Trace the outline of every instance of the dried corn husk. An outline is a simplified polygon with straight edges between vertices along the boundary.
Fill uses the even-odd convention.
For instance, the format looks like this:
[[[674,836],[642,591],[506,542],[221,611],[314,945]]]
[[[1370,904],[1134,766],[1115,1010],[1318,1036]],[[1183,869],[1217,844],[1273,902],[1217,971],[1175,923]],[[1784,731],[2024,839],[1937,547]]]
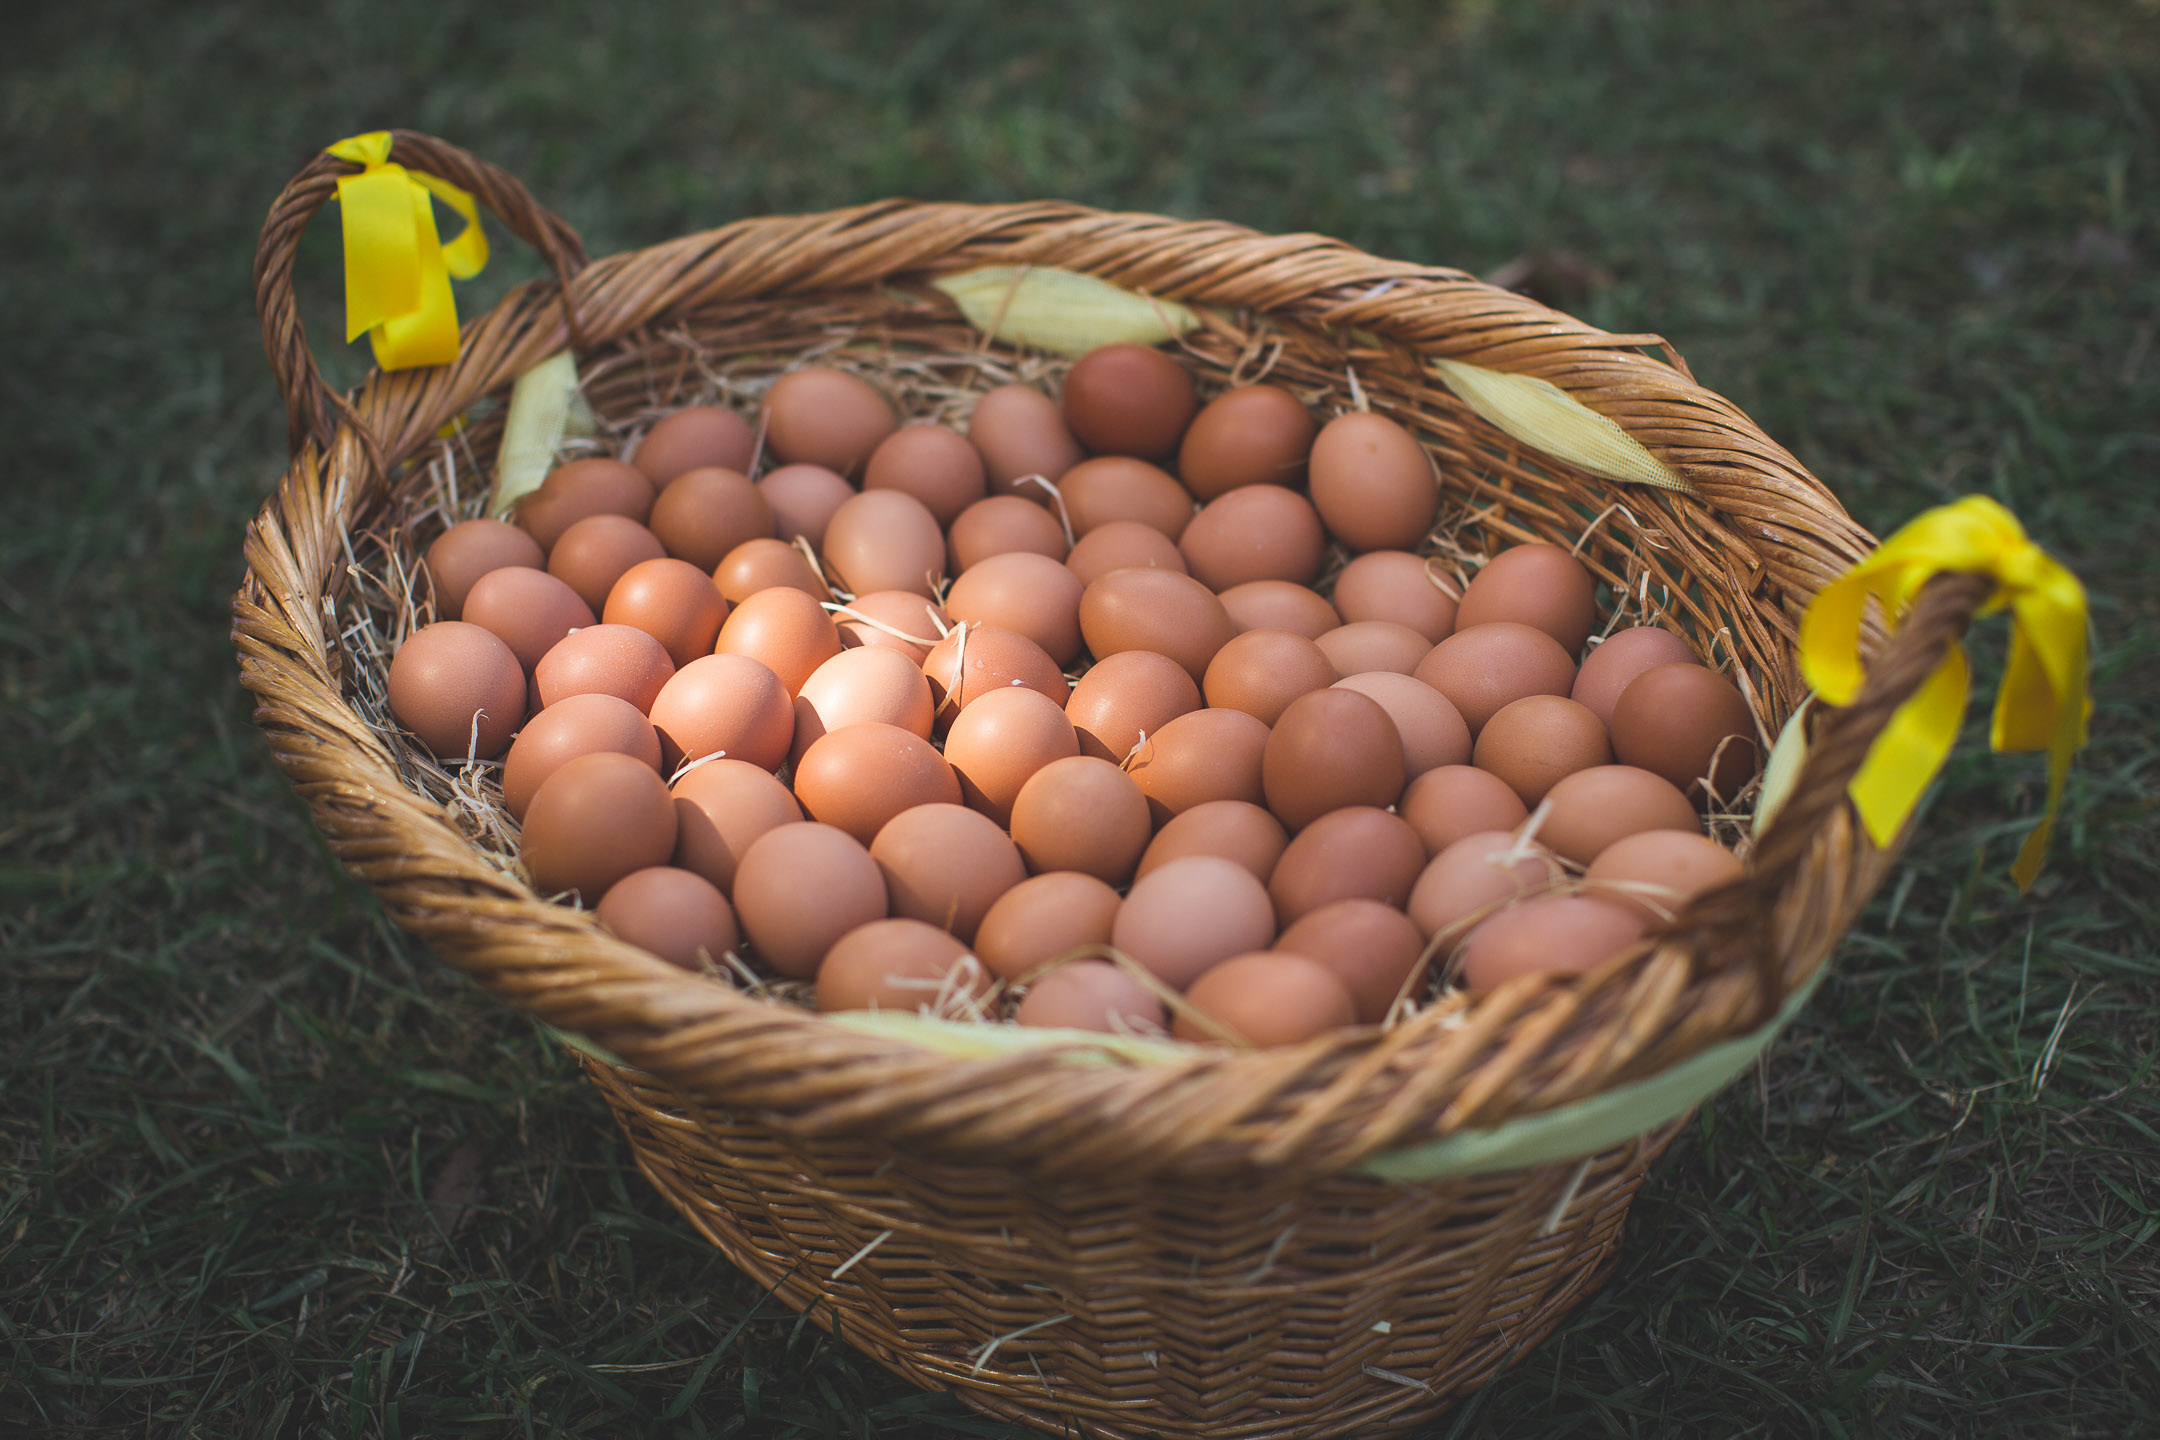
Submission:
[[[505,422],[495,487],[490,500],[489,514],[505,516],[520,498],[538,488],[556,462],[558,451],[565,439],[593,435],[596,422],[580,391],[574,356],[566,349],[547,358],[515,380]]]
[[[1053,267],[992,266],[943,277],[931,283],[955,301],[969,322],[992,339],[1076,357],[1100,346],[1119,342],[1154,346],[1192,331],[1202,323],[1193,311],[1172,301],[1141,295],[1081,273]]]
[[[1541,378],[1502,372],[1437,357],[1429,362],[1432,371],[1477,414],[1517,440],[1582,469],[1607,478],[1691,494],[1694,489],[1615,422],[1583,405],[1557,386]]]

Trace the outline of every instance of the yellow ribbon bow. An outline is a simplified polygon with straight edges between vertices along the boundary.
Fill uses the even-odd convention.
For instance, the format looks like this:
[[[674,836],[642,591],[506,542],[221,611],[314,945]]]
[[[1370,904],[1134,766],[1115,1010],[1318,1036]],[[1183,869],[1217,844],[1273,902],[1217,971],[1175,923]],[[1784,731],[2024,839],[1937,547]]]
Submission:
[[[460,336],[449,277],[470,278],[486,265],[489,250],[472,195],[447,181],[388,162],[393,136],[386,130],[350,137],[327,149],[332,156],[365,166],[363,173],[339,177],[337,189],[343,220],[348,343],[367,332],[378,364],[385,371],[448,363],[457,357]],[[429,194],[437,195],[469,222],[447,246],[440,241]]]
[[[1998,585],[1980,613],[2012,610],[2013,634],[2009,662],[1993,714],[1990,742],[1996,751],[2047,751],[2050,758],[2046,813],[2026,839],[2011,874],[2022,892],[2036,879],[2049,842],[2072,754],[2085,743],[2092,706],[2088,687],[2087,602],[2077,578],[2030,541],[2013,515],[1987,497],[1971,496],[1920,515],[1817,595],[1801,621],[1799,655],[1805,679],[1831,704],[1848,704],[1860,687],[1859,635],[1867,598],[1873,595],[1894,624],[1931,576],[1944,571],[1989,573]],[[1869,834],[1877,845],[1890,844],[1947,758],[1960,729],[1971,682],[1962,645],[1955,645],[1921,689],[1894,714],[1848,788]]]

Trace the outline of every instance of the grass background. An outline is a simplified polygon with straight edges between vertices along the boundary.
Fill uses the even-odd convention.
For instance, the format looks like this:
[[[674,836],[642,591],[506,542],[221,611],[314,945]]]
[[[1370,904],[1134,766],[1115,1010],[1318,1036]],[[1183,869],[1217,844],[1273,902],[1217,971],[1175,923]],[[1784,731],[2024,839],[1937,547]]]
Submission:
[[[1478,270],[1554,251],[1559,303],[1615,331],[1659,330],[1882,532],[1923,506],[1976,490],[2007,502],[2094,590],[2099,710],[2046,878],[2021,899],[2006,867],[2039,796],[2039,762],[1964,750],[1935,794],[1910,859],[1760,1076],[1709,1105],[1642,1192],[1617,1280],[1556,1337],[1433,1435],[2139,1435],[2160,1432],[2160,1118],[2154,542],[2160,539],[2160,7],[2151,0],[1796,0],[1787,4],[1102,3],[482,5],[466,0],[148,6],[82,0],[19,19],[0,63],[0,411],[10,452],[0,561],[0,1430],[51,1435],[1002,1435],[945,1397],[917,1395],[768,1304],[653,1198],[565,1058],[407,941],[334,868],[252,732],[224,636],[242,526],[281,468],[282,423],[253,330],[247,271],[263,210],[310,151],[355,131],[400,124],[449,137],[515,170],[604,255],[747,214],[824,208],[890,194],[983,201],[1041,196],[1335,234],[1379,253]],[[336,329],[334,227],[318,226],[302,258],[315,334]],[[460,299],[470,312],[533,267],[497,229],[499,262]]]

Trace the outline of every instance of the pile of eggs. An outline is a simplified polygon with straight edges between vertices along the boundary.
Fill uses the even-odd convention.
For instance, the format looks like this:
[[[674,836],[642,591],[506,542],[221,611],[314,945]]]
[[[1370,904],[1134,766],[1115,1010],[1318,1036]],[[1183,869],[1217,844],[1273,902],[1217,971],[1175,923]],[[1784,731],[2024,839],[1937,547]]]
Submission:
[[[684,408],[655,423],[630,456],[564,463],[506,521],[468,520],[441,534],[424,556],[439,620],[415,630],[390,664],[387,699],[397,720],[446,763],[502,759],[501,783],[534,888],[590,907],[615,935],[677,964],[813,983],[819,1009],[874,1008],[1255,1045],[1288,1044],[1425,999],[1434,973],[1478,991],[1529,973],[1592,970],[1743,866],[1702,824],[1751,784],[1759,758],[1755,720],[1739,691],[1668,629],[1624,628],[1599,639],[1595,579],[1568,550],[1533,542],[1498,551],[1464,586],[1421,553],[1438,518],[1441,479],[1417,438],[1384,415],[1353,410],[1321,425],[1289,389],[1250,383],[1201,404],[1191,374],[1161,350],[1115,344],[1078,359],[1056,398],[1019,384],[984,393],[960,430],[908,423],[870,382],[837,368],[801,367],[771,384],[758,427],[722,407]]]

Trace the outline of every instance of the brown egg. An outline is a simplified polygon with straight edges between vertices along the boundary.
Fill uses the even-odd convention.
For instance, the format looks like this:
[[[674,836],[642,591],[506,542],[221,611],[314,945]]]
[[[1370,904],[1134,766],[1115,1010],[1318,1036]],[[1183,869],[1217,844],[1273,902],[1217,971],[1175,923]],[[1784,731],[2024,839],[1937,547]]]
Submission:
[[[1012,823],[1013,806],[1024,784],[1041,769],[1057,760],[1078,755],[1077,738],[1060,705],[1027,687],[1009,687],[986,694],[965,706],[951,722],[945,741],[944,757],[958,779],[963,802],[993,818],[1001,827]]]
[[[631,463],[657,487],[665,487],[684,474],[714,466],[742,474],[750,470],[757,438],[751,424],[735,412],[715,406],[690,406],[667,415],[651,426],[631,456]]]
[[[795,767],[794,786],[797,799],[811,819],[836,826],[867,845],[893,816],[917,805],[961,802],[960,786],[951,765],[926,740],[898,727],[865,721],[830,732],[809,747]]]
[[[978,449],[956,431],[934,423],[903,426],[885,439],[872,454],[866,466],[863,483],[865,494],[885,488],[904,492],[923,503],[943,530],[968,506],[986,497],[987,487],[984,463]]]
[[[1324,904],[1348,898],[1369,898],[1400,907],[1405,904],[1427,859],[1414,831],[1400,817],[1376,807],[1356,806],[1335,810],[1314,820],[1293,836],[1267,883],[1280,925],[1289,926]]]
[[[996,494],[1018,494],[1039,504],[1048,504],[1047,492],[1019,481],[1035,475],[1053,482],[1084,457],[1081,447],[1068,428],[1057,402],[1032,387],[1017,384],[994,387],[978,400],[968,422],[968,438],[982,455],[988,479]]]
[[[869,646],[893,649],[908,657],[919,667],[951,625],[949,615],[941,606],[920,595],[905,591],[883,591],[860,595],[832,613],[845,647]]]
[[[1519,842],[1511,832],[1481,832],[1464,837],[1433,857],[1416,878],[1405,909],[1425,937],[1441,936],[1444,944],[1453,944],[1463,930],[1515,897],[1559,883],[1566,873],[1541,843]]]
[[[1412,673],[1451,699],[1475,736],[1502,707],[1530,695],[1568,696],[1576,674],[1573,660],[1552,637],[1541,630],[1513,621],[1462,628],[1438,644]]]
[[[659,771],[663,759],[657,732],[645,715],[619,697],[603,694],[573,695],[533,716],[518,734],[505,758],[502,785],[505,804],[516,818],[522,820],[539,785],[564,763],[581,755],[609,751],[631,755]]]
[[[1309,460],[1311,500],[1329,531],[1352,551],[1415,549],[1431,529],[1438,512],[1439,484],[1432,460],[1411,433],[1395,422],[1375,413],[1348,413],[1331,420],[1317,435]]]
[[[1098,525],[1076,542],[1064,563],[1084,586],[1108,571],[1124,568],[1158,568],[1181,573],[1190,573],[1178,548],[1162,531],[1140,522],[1120,520]]]
[[[562,534],[576,521],[598,514],[617,514],[642,523],[648,518],[655,499],[655,488],[643,474],[628,464],[609,458],[592,457],[571,461],[551,471],[537,490],[520,500],[513,517],[516,523],[528,530],[544,550],[552,550]]]
[[[1434,645],[1452,633],[1457,624],[1459,585],[1435,560],[1398,550],[1375,550],[1352,559],[1337,576],[1332,597],[1336,608],[1346,622],[1384,621],[1406,626]]]
[[[789,372],[775,381],[765,398],[763,413],[767,445],[784,462],[818,464],[843,476],[853,476],[886,437],[899,427],[898,415],[884,395],[862,378],[833,368],[812,366]]]
[[[1112,945],[1172,988],[1183,990],[1212,966],[1234,954],[1265,948],[1273,941],[1277,927],[1267,892],[1246,868],[1218,857],[1195,854],[1167,863],[1136,882],[1118,912],[1112,932]]]
[[[881,646],[867,646],[846,650],[822,663],[805,681],[793,703],[793,737],[789,752],[797,762],[810,745],[827,733],[853,723],[876,722],[898,726],[927,740],[931,736],[934,707],[929,686],[919,667],[899,650]]]
[[[1384,672],[1412,675],[1432,652],[1433,644],[1417,631],[1394,622],[1367,620],[1343,624],[1320,635],[1317,641],[1341,675]]]
[[[1541,974],[1578,974],[1594,969],[1641,938],[1645,925],[1641,917],[1619,906],[1581,895],[1550,895],[1525,900],[1498,913],[1472,931],[1462,946],[1460,977],[1467,990],[1488,992],[1517,977]]]
[[[1109,885],[1091,876],[1069,871],[1052,871],[1026,879],[1003,893],[984,916],[974,938],[975,953],[994,974],[1007,980],[1021,980],[1042,965],[1091,946],[1108,946],[1121,899]]]
[[[1187,670],[1166,656],[1148,650],[1128,650],[1106,657],[1090,667],[1073,687],[1064,710],[1076,729],[1082,753],[1122,764],[1140,740],[1178,716],[1202,708],[1201,690]]]
[[[1607,765],[1577,772],[1558,781],[1545,796],[1550,808],[1537,833],[1538,840],[1577,865],[1588,865],[1610,845],[1628,835],[1647,830],[1679,830],[1698,834],[1701,823],[1692,803],[1670,782],[1648,771],[1625,765]]]
[[[1034,773],[1019,790],[1010,814],[1011,835],[1032,872],[1071,870],[1089,874],[1117,886],[1129,881],[1154,832],[1149,807],[1134,782],[1118,766],[1099,758],[1077,755],[1055,759]]]
[[[1301,696],[1284,709],[1266,744],[1263,761],[1263,785],[1268,807],[1293,834],[1322,815],[1349,806],[1392,806],[1406,782],[1403,740],[1386,710],[1370,697],[1355,691],[1327,688]]]
[[[1460,628],[1507,621],[1529,625],[1551,635],[1570,657],[1580,653],[1596,621],[1595,581],[1582,562],[1566,550],[1543,544],[1519,544],[1500,552],[1473,577],[1462,598],[1456,622]]]
[[[779,587],[754,593],[737,603],[722,625],[716,641],[716,652],[747,655],[770,667],[793,697],[815,669],[842,651],[838,629],[820,602],[801,590]]]
[[[472,586],[485,574],[506,567],[544,568],[545,562],[539,543],[525,530],[498,519],[471,519],[454,524],[428,547],[423,567],[435,599],[438,619],[458,620]]]
[[[1243,486],[1208,503],[1192,519],[1178,543],[1191,574],[1218,591],[1259,580],[1275,580],[1308,586],[1320,572],[1327,540],[1316,513],[1305,497],[1277,485]]]
[[[640,563],[665,557],[665,548],[653,533],[637,522],[615,514],[599,514],[579,520],[565,530],[549,553],[548,572],[565,581],[596,613],[601,611],[614,584],[630,569]]]
[[[1398,803],[1398,811],[1417,832],[1429,856],[1436,855],[1467,836],[1484,831],[1513,831],[1528,818],[1528,808],[1508,784],[1490,773],[1462,762],[1437,767],[1411,779]]]
[[[1359,1023],[1384,1022],[1424,950],[1425,938],[1401,909],[1373,899],[1357,897],[1334,901],[1311,910],[1281,933],[1275,944],[1278,952],[1303,955],[1324,965],[1342,981],[1353,996]]]
[[[731,904],[708,879],[686,870],[665,865],[632,872],[609,888],[596,907],[599,921],[619,938],[686,970],[698,971],[716,963],[741,942]]]
[[[1199,406],[1192,376],[1162,351],[1132,344],[1113,344],[1094,349],[1077,360],[1063,381],[1062,412],[1072,434],[1094,453],[1164,459],[1174,453]]]
[[[1562,696],[1540,694],[1514,701],[1498,710],[1477,737],[1473,764],[1505,780],[1528,807],[1536,807],[1562,777],[1579,771],[1611,763],[1613,758],[1604,727],[1588,708]]]
[[[662,745],[664,774],[673,775],[685,761],[723,755],[773,772],[789,757],[795,722],[793,702],[779,678],[762,661],[740,654],[711,654],[696,659],[670,677],[650,706],[650,715]]]
[[[1394,723],[1403,746],[1405,774],[1412,781],[1433,768],[1466,764],[1472,755],[1472,742],[1467,724],[1448,699],[1412,676],[1379,670],[1342,678],[1333,688],[1358,691],[1377,702]]]
[[[669,554],[713,573],[736,547],[754,539],[772,539],[776,528],[771,507],[755,484],[736,470],[708,467],[687,471],[668,483],[655,502],[648,523]]]
[[[524,567],[507,567],[482,575],[464,601],[465,620],[488,630],[507,643],[529,676],[549,650],[573,631],[588,628],[599,623],[594,611],[565,582],[543,571]]]
[[[1126,770],[1147,799],[1157,825],[1194,806],[1216,800],[1239,800],[1255,804],[1263,803],[1262,764],[1270,732],[1257,718],[1238,710],[1198,709],[1170,720],[1140,744]]]
[[[822,1012],[870,1010],[952,1017],[966,1012],[966,1004],[988,988],[979,964],[952,935],[918,920],[901,918],[870,922],[850,932],[834,944],[817,970],[817,1008]]]
[[[1586,893],[1633,911],[1650,924],[1666,923],[1694,896],[1744,877],[1746,868],[1732,852],[1703,835],[1671,830],[1652,830],[1628,836],[1613,843],[1592,862],[1585,875]]]
[[[1303,955],[1266,951],[1237,955],[1219,963],[1195,981],[1185,1000],[1213,1026],[1181,1010],[1172,1026],[1177,1037],[1196,1043],[1220,1043],[1220,1031],[1247,1045],[1263,1048],[1297,1044],[1356,1022],[1355,999],[1342,979],[1322,964]]]
[[[1067,964],[1033,982],[1012,1017],[1017,1024],[1034,1027],[1076,1029],[1106,1033],[1159,1035],[1166,1030],[1167,1014],[1161,1001],[1138,980],[1110,961],[1087,960]]]
[[[1695,663],[1697,658],[1684,639],[1668,630],[1652,625],[1619,630],[1591,647],[1580,666],[1570,697],[1589,708],[1610,728],[1614,708],[1623,690],[1645,671],[1663,664]]]
[[[1163,570],[1127,569],[1109,572],[1084,588],[1079,611],[1080,627],[1088,649],[1099,659],[1127,650],[1153,650],[1171,657],[1198,682],[1216,654],[1235,632],[1219,599],[1204,585],[1190,577]]]
[[[845,832],[826,824],[796,823],[773,827],[750,844],[738,863],[732,895],[739,924],[766,963],[784,977],[811,979],[829,949],[846,934],[888,915],[888,899],[882,872],[864,845]],[[937,932],[957,950],[958,942]]]
[[[678,821],[677,841],[672,864],[702,875],[723,891],[732,893],[739,861],[755,841],[774,828],[804,821],[804,814],[789,789],[765,769],[740,760],[716,757],[694,767],[675,781],[671,791]]]
[[[1696,664],[1671,664],[1647,669],[1623,691],[1612,713],[1613,750],[1621,762],[1652,771],[1676,785],[1695,802],[1712,806],[1729,805],[1756,774],[1759,752],[1755,719],[1736,686],[1722,675]]]
[[[1061,707],[1070,696],[1070,687],[1058,666],[1038,644],[1019,633],[994,625],[958,625],[930,651],[922,666],[937,707],[937,724],[949,725],[957,714],[987,695],[1017,686],[1035,691]]]
[[[1203,693],[1209,706],[1242,710],[1272,727],[1292,700],[1335,683],[1336,671],[1317,644],[1302,636],[1281,630],[1255,629],[1233,636],[1210,661],[1203,679]]]
[[[1187,855],[1212,855],[1231,860],[1249,870],[1264,884],[1268,882],[1289,840],[1279,820],[1261,806],[1235,799],[1198,803],[1170,818],[1157,832],[1141,858],[1136,875],[1144,876],[1162,865]]]
[[[947,562],[949,574],[959,575],[989,556],[1014,551],[1031,551],[1063,562],[1072,547],[1059,520],[1042,506],[1012,495],[995,495],[968,507],[952,522],[947,534]]]
[[[869,849],[884,875],[892,914],[931,923],[972,944],[984,916],[1001,896],[1027,878],[1027,871],[1012,839],[992,820],[964,805],[938,804],[917,805],[894,816],[878,832]]]
[[[830,592],[799,548],[775,538],[757,538],[745,542],[729,552],[714,572],[715,584],[731,605],[738,605],[762,589],[793,588],[823,602]]]
[[[544,896],[575,891],[586,904],[595,904],[620,879],[638,870],[666,864],[675,846],[676,819],[667,787],[653,768],[637,757],[606,751],[577,756],[561,765],[537,788],[523,820],[520,853],[536,890]]]
[[[1059,504],[1076,536],[1084,536],[1104,524],[1122,520],[1151,525],[1173,541],[1179,540],[1196,513],[1192,497],[1170,474],[1145,461],[1121,455],[1105,455],[1077,464],[1058,482]]]
[[[953,619],[997,626],[1017,632],[1036,642],[1060,668],[1074,663],[1082,644],[1078,615],[1084,585],[1063,563],[1032,552],[1010,552],[983,559],[954,581],[945,599],[945,609]]]
[[[662,557],[641,562],[622,574],[608,593],[602,618],[604,623],[632,625],[659,639],[678,668],[711,653],[728,607],[716,584],[705,571],[683,560]]]
[[[1309,588],[1282,581],[1261,580],[1238,585],[1222,592],[1220,598],[1237,631],[1265,628],[1287,630],[1313,639],[1342,625],[1341,618],[1327,600]]]
[[[598,624],[575,631],[549,649],[534,668],[534,678],[543,705],[552,706],[569,695],[589,693],[613,694],[649,714],[662,688],[676,671],[661,642],[631,626]]]
[[[813,464],[795,464],[774,468],[756,483],[774,518],[774,534],[785,542],[805,539],[815,549],[823,549],[826,531],[834,514],[858,493],[844,477],[827,467]]]
[[[927,597],[935,596],[944,579],[945,545],[943,533],[931,511],[912,495],[897,489],[879,489],[854,495],[832,515],[821,547],[826,576],[835,589],[849,594],[890,590],[914,591]]]
[[[440,621],[415,631],[399,647],[388,668],[387,696],[392,715],[438,758],[448,763],[462,763],[469,756],[485,760],[501,754],[525,718],[527,693],[524,671],[508,645],[482,626],[460,621]]]
[[[1241,487],[1262,484],[1296,488],[1305,484],[1306,462],[1319,429],[1303,403],[1290,392],[1274,385],[1255,384],[1229,390],[1208,403],[1191,421],[1179,450],[1179,472],[1188,489],[1205,502]]]

